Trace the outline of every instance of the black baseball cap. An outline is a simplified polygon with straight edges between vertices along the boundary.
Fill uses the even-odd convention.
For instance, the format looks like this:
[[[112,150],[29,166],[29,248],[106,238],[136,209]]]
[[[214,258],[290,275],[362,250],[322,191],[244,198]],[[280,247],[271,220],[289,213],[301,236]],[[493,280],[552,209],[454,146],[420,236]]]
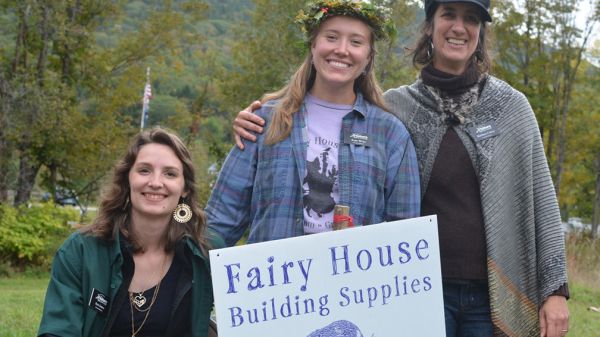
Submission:
[[[429,12],[434,8],[433,4],[448,3],[470,3],[475,5],[479,7],[481,11],[483,20],[489,22],[493,22],[489,13],[490,0],[424,0],[424,7],[426,15],[429,17],[431,13]]]

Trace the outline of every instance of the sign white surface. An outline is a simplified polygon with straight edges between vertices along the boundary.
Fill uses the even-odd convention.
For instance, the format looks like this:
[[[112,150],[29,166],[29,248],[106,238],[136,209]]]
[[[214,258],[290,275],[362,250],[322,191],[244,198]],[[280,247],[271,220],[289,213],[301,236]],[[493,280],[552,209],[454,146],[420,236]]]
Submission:
[[[210,257],[219,337],[259,336],[264,337],[338,337],[445,336],[443,301],[436,216],[417,218],[343,230],[215,250],[210,251]]]

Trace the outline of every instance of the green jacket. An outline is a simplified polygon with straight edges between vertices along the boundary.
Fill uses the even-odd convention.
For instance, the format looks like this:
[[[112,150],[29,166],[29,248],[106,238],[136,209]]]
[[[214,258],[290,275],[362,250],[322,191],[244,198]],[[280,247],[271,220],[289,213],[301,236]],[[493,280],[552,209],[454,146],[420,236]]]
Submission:
[[[63,337],[78,336],[92,337],[101,336],[113,310],[119,310],[111,306],[123,281],[121,269],[124,260],[118,238],[112,242],[107,242],[92,236],[76,232],[70,236],[58,250],[53,261],[51,276],[45,299],[43,314],[38,335],[49,334]],[[208,322],[213,303],[212,287],[208,260],[193,241],[186,239],[186,252],[191,254],[192,267],[191,310],[190,320],[192,333],[190,337],[207,337]],[[107,309],[104,315],[100,314],[89,305],[91,294],[94,289],[105,295],[109,300]],[[222,244],[212,246],[222,246]]]

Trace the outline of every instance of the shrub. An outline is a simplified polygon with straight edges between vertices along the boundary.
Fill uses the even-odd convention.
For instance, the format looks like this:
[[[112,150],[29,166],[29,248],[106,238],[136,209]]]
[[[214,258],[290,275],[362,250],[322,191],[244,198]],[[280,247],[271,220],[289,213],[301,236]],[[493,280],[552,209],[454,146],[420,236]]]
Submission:
[[[56,250],[73,229],[68,222],[78,220],[79,215],[76,210],[61,207],[57,207],[50,203],[46,203],[28,208],[24,207],[14,208],[7,205],[0,205],[0,263],[9,264],[22,271],[27,267],[45,267],[49,266]]]

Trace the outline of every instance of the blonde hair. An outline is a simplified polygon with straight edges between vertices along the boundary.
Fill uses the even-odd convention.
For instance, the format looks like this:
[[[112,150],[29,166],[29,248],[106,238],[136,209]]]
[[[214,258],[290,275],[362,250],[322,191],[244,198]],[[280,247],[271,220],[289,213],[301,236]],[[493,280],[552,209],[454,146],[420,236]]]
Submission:
[[[313,45],[320,29],[315,29],[310,36],[308,44],[308,53],[303,62],[297,70],[291,77],[287,85],[277,91],[265,94],[261,99],[262,103],[278,99],[279,101],[274,108],[272,120],[270,121],[265,140],[265,144],[272,145],[282,141],[290,135],[292,128],[293,114],[300,110],[302,104],[305,96],[313,85],[316,75],[316,70],[312,64],[313,55],[310,47]],[[371,32],[370,41],[370,60],[365,70],[366,73],[359,76],[354,83],[354,88],[355,92],[360,92],[365,100],[387,111],[383,97],[383,92],[377,81],[373,68],[376,53],[375,46],[375,35],[371,27],[368,25]]]

